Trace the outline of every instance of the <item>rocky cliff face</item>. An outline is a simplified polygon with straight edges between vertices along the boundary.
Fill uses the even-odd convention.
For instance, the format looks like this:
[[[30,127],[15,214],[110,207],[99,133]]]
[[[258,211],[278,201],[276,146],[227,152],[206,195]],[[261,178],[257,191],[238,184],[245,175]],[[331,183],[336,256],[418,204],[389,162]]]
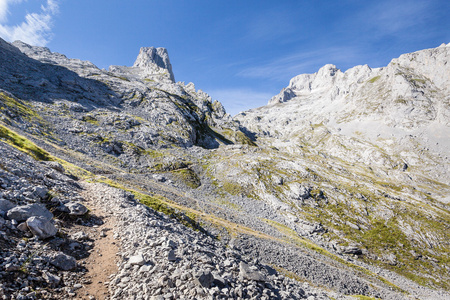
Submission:
[[[133,66],[111,66],[108,71],[99,69],[93,64],[19,42],[10,44],[0,40],[0,151],[5,154],[0,157],[0,258],[0,295],[4,297],[64,298],[97,295],[96,277],[94,251],[107,258],[112,241],[118,246],[118,262],[110,268],[108,288],[99,288],[113,298],[155,297],[196,299],[219,298],[297,299],[311,297],[318,299],[347,299],[348,295],[363,295],[386,299],[444,299],[448,297],[450,238],[448,151],[450,49],[448,45],[404,55],[379,70],[362,65],[343,72],[328,64],[314,74],[299,75],[264,107],[245,112],[232,119],[220,104],[190,83],[175,82],[167,51],[162,48],[142,48]],[[26,271],[34,274],[24,287],[16,283],[27,278]],[[43,251],[33,254],[35,247],[43,247]]]
[[[144,153],[146,149],[166,148],[172,145],[187,147],[197,145],[208,148],[212,148],[237,141],[235,135],[227,136],[228,132],[239,131],[229,115],[227,115],[222,105],[200,90],[196,90],[194,84],[175,83],[167,51],[162,48],[142,48],[133,67],[111,66],[109,71],[99,69],[91,63],[74,59],[69,59],[46,48],[30,46],[20,42],[14,43],[21,51],[3,42],[1,83],[11,97],[17,97],[24,100],[32,100],[32,104],[38,106],[48,126],[37,128],[33,131],[53,131],[61,140],[58,144],[69,144],[71,149],[87,153],[101,160],[121,160],[123,165],[128,165],[132,168],[145,168],[149,165],[142,162],[143,158],[134,154]],[[24,129],[28,125],[9,118],[7,122],[12,122]],[[241,140],[250,140],[241,132]]]
[[[449,178],[448,167],[449,132],[450,108],[449,103],[450,69],[448,63],[450,52],[450,47],[444,44],[438,48],[425,50],[403,55],[394,60],[385,68],[371,69],[366,65],[352,68],[343,73],[332,65],[323,66],[317,73],[295,76],[286,88],[270,100],[268,106],[246,112],[236,117],[246,128],[261,137],[267,136],[275,137],[279,140],[301,139],[308,127],[319,127],[312,136],[322,135],[324,130],[330,139],[322,140],[322,145],[317,144],[317,148],[346,160],[348,153],[334,143],[352,143],[352,140],[365,140],[396,156],[398,160],[410,166],[416,166],[430,171],[429,175],[447,182]],[[369,155],[366,147],[361,148],[357,146],[352,150],[352,155],[360,154],[352,158],[369,163],[388,164],[392,162]]]
[[[143,70],[145,75],[153,76],[159,73],[167,74],[169,78],[172,82],[175,82],[174,75],[172,71],[172,67],[169,58],[167,50],[164,48],[158,48],[150,47],[148,48],[141,48],[138,56],[133,66],[133,67],[137,67]]]

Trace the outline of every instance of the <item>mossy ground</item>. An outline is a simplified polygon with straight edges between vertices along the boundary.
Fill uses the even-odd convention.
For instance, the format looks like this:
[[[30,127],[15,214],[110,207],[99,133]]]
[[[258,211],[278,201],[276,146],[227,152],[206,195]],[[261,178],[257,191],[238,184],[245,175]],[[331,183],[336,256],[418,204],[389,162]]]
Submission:
[[[0,111],[9,110],[18,115],[25,118],[28,121],[32,121],[37,119],[42,122],[43,122],[43,120],[41,116],[35,112],[32,108],[27,105],[22,101],[18,99],[17,100],[10,96],[2,92],[0,92]]]
[[[3,139],[7,143],[13,146],[23,152],[28,154],[37,160],[41,160],[48,161],[53,160],[52,156],[47,152],[41,148],[37,147],[34,143],[6,127],[0,124],[0,138]]]
[[[195,172],[188,168],[182,168],[184,169],[180,169],[171,171],[172,175],[178,180],[182,181],[184,184],[190,188],[194,189],[198,188],[201,184],[201,182],[198,176]]]

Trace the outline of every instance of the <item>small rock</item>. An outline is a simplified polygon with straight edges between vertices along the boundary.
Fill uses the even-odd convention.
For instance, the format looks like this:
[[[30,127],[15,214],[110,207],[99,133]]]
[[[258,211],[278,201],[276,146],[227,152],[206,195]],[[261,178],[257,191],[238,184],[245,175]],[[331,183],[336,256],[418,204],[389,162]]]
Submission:
[[[148,265],[144,265],[140,268],[139,272],[141,273],[150,272],[152,270],[152,266]]]
[[[174,250],[170,250],[168,254],[168,260],[171,261],[176,261],[176,258]]]
[[[65,171],[64,167],[59,163],[54,161],[49,161],[45,162],[46,165],[55,170],[61,173],[64,173]]]
[[[390,265],[397,265],[397,260],[396,256],[392,253],[387,253],[383,255],[382,259]]]
[[[50,263],[56,267],[58,268],[66,271],[71,270],[75,268],[77,264],[75,258],[71,256],[65,254],[61,252],[57,252],[59,253],[53,255],[51,258]]]
[[[153,177],[154,179],[160,182],[165,182],[166,180],[167,179],[163,176],[159,174],[154,174]]]
[[[11,202],[7,200],[3,199],[0,199],[0,211],[6,212],[7,211],[15,207],[15,205]]]
[[[80,241],[88,239],[90,237],[87,234],[81,231],[74,233],[71,237],[72,239]]]
[[[213,273],[213,283],[217,286],[221,288],[225,287],[226,285],[226,280],[217,274]]]
[[[45,199],[47,197],[48,193],[48,189],[44,186],[34,186],[32,189],[32,194],[33,196],[41,199]]]
[[[258,281],[267,281],[267,279],[265,275],[258,271],[255,271],[251,270],[249,266],[245,263],[241,261],[239,265],[240,270],[239,275],[240,278],[243,279]]]
[[[202,286],[209,289],[214,279],[214,276],[208,271],[201,271],[195,275],[194,280],[195,283]]]
[[[29,229],[26,223],[27,222],[23,222],[19,224],[18,223],[17,229],[23,232],[25,232],[29,231]]]
[[[8,264],[6,264],[5,267],[5,271],[9,272],[12,271],[16,271],[20,269],[20,266],[10,263]]]
[[[128,263],[132,265],[139,265],[141,266],[145,264],[145,260],[142,254],[140,252],[140,254],[130,257]]]
[[[59,276],[52,274],[48,272],[44,271],[42,275],[42,276],[49,284],[53,286],[57,286],[60,283],[61,279]]]
[[[344,253],[346,254],[350,254],[361,255],[362,254],[362,250],[355,246],[349,246],[342,249],[343,254]]]
[[[173,240],[169,240],[166,242],[166,246],[172,248],[172,249],[176,248],[177,245],[176,244]]]

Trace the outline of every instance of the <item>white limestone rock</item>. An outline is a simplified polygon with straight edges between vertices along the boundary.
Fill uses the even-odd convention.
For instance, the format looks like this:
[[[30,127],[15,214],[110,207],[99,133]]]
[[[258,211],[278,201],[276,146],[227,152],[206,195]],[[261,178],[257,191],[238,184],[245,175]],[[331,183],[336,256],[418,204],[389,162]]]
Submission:
[[[147,75],[166,75],[173,83],[175,80],[167,49],[163,48],[147,47],[142,47],[136,60],[133,66],[139,68]]]
[[[129,264],[133,265],[137,265],[141,266],[145,264],[145,260],[142,254],[143,253],[140,253],[136,255],[131,257],[130,258],[128,262]]]

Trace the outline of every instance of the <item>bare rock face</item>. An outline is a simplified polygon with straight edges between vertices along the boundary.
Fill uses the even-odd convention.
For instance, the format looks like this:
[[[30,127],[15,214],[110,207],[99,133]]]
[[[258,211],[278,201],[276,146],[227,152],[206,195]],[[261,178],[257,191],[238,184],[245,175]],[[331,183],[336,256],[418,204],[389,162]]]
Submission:
[[[450,109],[448,96],[450,89],[450,45],[443,44],[439,47],[405,54],[393,60],[385,67],[373,69],[366,65],[356,66],[344,72],[333,65],[325,65],[317,73],[299,75],[291,79],[289,85],[270,100],[267,106],[247,111],[234,117],[243,127],[257,136],[275,138],[273,146],[277,147],[282,145],[282,140],[290,141],[289,146],[295,140],[308,141],[316,150],[346,160],[359,161],[384,167],[405,165],[428,169],[435,161],[439,161],[435,178],[449,178],[449,162],[447,153],[450,146]],[[417,152],[420,148],[429,151],[431,159]],[[396,157],[395,162],[383,155],[381,149]]]
[[[172,66],[170,62],[168,53],[167,49],[164,48],[146,47],[141,48],[138,56],[133,66],[142,69],[147,75],[158,74],[162,73],[168,76],[172,82],[176,82],[172,70]]]
[[[147,149],[156,149],[174,146],[184,147],[199,146],[207,148],[216,148],[222,144],[248,142],[249,140],[225,111],[224,107],[201,90],[196,90],[194,84],[175,81],[167,50],[163,48],[147,47],[141,48],[138,56],[133,66],[110,66],[108,70],[100,69],[90,62],[77,59],[71,59],[62,54],[51,52],[48,48],[32,46],[18,41],[11,44],[1,42],[0,62],[2,66],[0,74],[0,86],[9,88],[5,93],[17,101],[38,99],[47,106],[45,119],[54,126],[53,130],[62,137],[62,142],[98,158],[109,156],[117,157],[124,164],[131,164],[136,167],[142,153]],[[74,113],[58,113],[66,109]],[[12,123],[21,123],[13,119]],[[12,113],[6,118],[11,119]],[[112,135],[109,139],[102,138]],[[33,131],[43,131],[37,128]]]

